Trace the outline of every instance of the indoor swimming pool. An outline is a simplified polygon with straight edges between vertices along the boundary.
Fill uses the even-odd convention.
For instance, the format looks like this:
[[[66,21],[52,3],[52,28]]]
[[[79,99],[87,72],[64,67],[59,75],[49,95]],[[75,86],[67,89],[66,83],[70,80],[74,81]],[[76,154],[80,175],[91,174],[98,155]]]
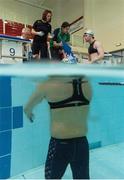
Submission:
[[[50,77],[64,77],[68,76],[76,78],[84,75],[88,76],[89,80],[91,83],[93,94],[90,108],[90,112],[88,116],[88,137],[90,149],[90,175],[91,179],[124,179],[124,125],[123,121],[124,113],[123,106],[124,108],[124,76],[123,67],[118,66],[76,65],[65,65],[49,64],[45,65],[39,64],[30,64],[26,65],[5,65],[0,67],[0,179],[44,179],[44,166],[46,158],[50,136],[50,115],[49,106],[46,100],[44,100],[34,109],[35,119],[34,123],[30,123],[23,111],[24,106],[39,82],[44,83]],[[71,179],[72,175],[69,167],[68,167],[64,176],[63,179]]]

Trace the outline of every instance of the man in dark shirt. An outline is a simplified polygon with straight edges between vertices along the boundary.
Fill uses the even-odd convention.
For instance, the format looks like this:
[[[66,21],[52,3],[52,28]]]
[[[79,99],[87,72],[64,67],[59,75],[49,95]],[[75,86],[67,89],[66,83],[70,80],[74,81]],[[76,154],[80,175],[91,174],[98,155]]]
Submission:
[[[65,56],[63,48],[63,43],[66,43],[64,42],[68,43],[70,40],[70,33],[69,35],[70,24],[67,22],[63,22],[61,26],[61,28],[58,28],[54,30],[53,35],[53,40],[52,44],[53,43],[51,48],[52,56],[54,59],[58,59],[60,60],[64,58],[65,58]]]
[[[51,31],[51,27],[50,22],[51,22],[52,12],[48,10],[43,11],[42,20],[38,20],[34,22],[33,26],[32,33],[34,36],[32,47],[32,50],[33,58],[38,59],[43,58],[43,59],[48,57],[47,42],[49,34],[50,36]]]

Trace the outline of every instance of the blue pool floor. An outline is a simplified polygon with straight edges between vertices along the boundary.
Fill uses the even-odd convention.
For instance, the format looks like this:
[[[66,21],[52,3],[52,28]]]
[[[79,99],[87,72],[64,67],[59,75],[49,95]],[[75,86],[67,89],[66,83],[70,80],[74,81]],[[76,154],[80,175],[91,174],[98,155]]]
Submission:
[[[116,144],[102,147],[103,148],[99,148],[91,150],[90,151],[90,175],[91,179],[124,179],[124,143],[118,143],[120,144]],[[11,178],[12,179],[44,179],[44,166],[40,166],[40,167],[27,171],[24,173],[18,176]],[[64,176],[63,179],[71,179],[72,177],[71,172],[69,167],[68,167]]]

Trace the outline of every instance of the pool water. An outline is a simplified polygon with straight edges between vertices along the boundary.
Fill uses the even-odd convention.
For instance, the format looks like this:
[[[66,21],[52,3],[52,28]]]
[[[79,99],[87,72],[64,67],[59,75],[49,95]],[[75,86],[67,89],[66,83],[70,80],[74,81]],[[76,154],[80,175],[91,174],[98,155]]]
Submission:
[[[23,107],[34,90],[37,82],[34,80],[30,80],[26,78],[14,78],[10,76],[5,77],[1,76],[0,79],[0,179],[14,178],[19,179],[29,179],[33,178],[37,179],[44,178],[44,167],[50,135],[49,126],[50,119],[49,118],[49,107],[45,99],[44,101],[35,108],[34,112],[35,114],[35,123],[30,123],[23,112]],[[90,113],[88,119],[89,130],[88,131],[88,138],[90,146],[90,164],[91,178],[124,178],[124,150],[124,125],[123,121],[124,113],[123,106],[124,108],[124,88],[123,84],[124,83],[120,84],[116,82],[123,82],[122,78],[117,78],[117,79],[105,77],[101,77],[95,78],[90,78],[92,84],[93,92],[93,98],[91,104]],[[72,178],[69,167],[63,178]],[[104,82],[112,82],[110,83],[102,83]]]

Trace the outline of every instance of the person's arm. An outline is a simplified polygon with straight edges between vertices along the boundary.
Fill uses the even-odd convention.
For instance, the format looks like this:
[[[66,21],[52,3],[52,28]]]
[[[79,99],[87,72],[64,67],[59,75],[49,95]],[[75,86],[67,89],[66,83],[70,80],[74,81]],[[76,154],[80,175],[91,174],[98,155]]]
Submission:
[[[42,37],[44,34],[44,32],[42,31],[37,32],[35,29],[32,29],[31,33],[34,35],[37,35]]]
[[[58,42],[57,40],[59,31],[60,31],[58,27],[57,29],[54,30],[53,35],[54,33],[53,42],[53,47],[57,48],[62,47],[62,42]]]
[[[42,31],[37,31],[38,21],[38,20],[34,22],[33,27],[31,31],[31,32],[33,35],[37,35],[42,37],[44,34],[44,32]]]
[[[32,95],[28,101],[24,108],[24,111],[29,120],[32,122],[34,117],[33,112],[34,107],[41,102],[44,97],[45,97],[45,93],[43,91],[43,85],[39,85],[36,90]]]
[[[66,43],[70,46],[72,46],[72,43],[70,41],[70,35],[69,32],[66,40]]]
[[[51,33],[48,33],[47,40],[49,43],[50,41],[52,38],[52,37]]]
[[[91,58],[89,53],[88,55],[88,59],[91,63]]]
[[[49,25],[47,38],[47,40],[49,43],[52,38],[53,38],[51,33],[52,31],[52,27],[50,23]]]
[[[70,34],[68,32],[67,36],[66,43],[70,43]]]
[[[96,41],[94,45],[94,46],[97,50],[98,51],[98,55],[96,59],[92,60],[92,63],[96,62],[104,58],[104,50],[100,42]]]
[[[62,42],[58,43],[55,41],[53,41],[53,46],[57,48],[62,47]]]

